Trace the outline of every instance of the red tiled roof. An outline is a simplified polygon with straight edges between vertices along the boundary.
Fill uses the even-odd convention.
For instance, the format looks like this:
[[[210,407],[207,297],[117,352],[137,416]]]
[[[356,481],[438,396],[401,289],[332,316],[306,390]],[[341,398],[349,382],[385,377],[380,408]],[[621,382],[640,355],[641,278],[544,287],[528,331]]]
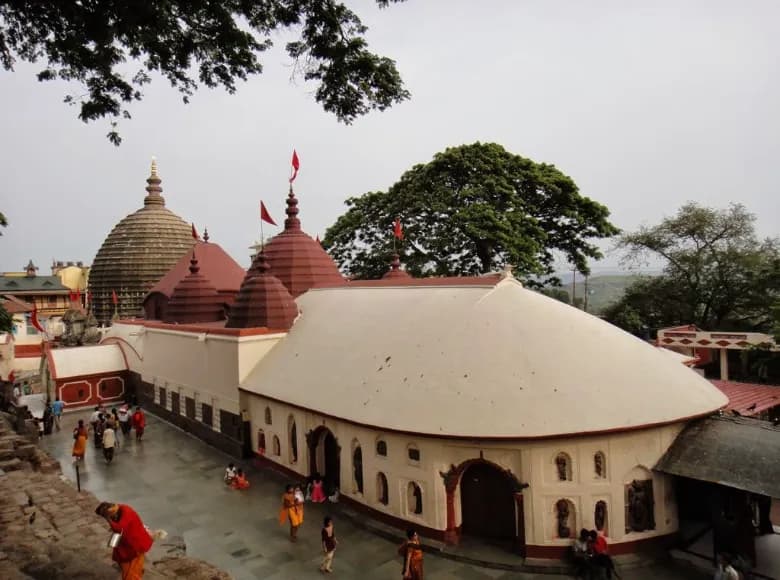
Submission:
[[[732,381],[712,380],[711,382],[727,396],[730,400],[725,410],[735,410],[745,416],[753,416],[771,408],[780,405],[780,386],[775,386],[760,384],[744,383]]]
[[[228,292],[235,294],[239,291],[242,282],[246,274],[245,270],[228,254],[217,244],[208,242],[199,241],[194,245],[201,274],[211,281],[219,293]],[[192,257],[192,251],[188,251],[165,275],[158,283],[153,286],[149,293],[159,292],[170,298],[176,285],[189,274],[190,261]]]

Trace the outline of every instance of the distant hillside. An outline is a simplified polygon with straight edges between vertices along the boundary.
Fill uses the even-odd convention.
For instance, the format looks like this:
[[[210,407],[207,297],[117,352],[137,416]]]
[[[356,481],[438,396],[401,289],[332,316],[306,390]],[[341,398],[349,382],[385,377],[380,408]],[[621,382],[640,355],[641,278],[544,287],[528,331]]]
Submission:
[[[641,277],[635,274],[625,274],[623,275],[603,275],[593,276],[588,279],[588,313],[599,314],[606,307],[622,297],[627,287]],[[575,297],[579,300],[584,299],[585,287],[585,277],[578,276],[576,282]],[[571,283],[571,276],[569,276],[562,288],[570,297],[572,288]]]

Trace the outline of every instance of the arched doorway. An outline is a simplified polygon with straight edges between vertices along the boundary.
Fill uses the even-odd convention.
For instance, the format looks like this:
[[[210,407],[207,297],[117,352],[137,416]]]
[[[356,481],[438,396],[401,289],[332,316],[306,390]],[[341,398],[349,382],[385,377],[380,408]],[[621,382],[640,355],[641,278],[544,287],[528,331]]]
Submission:
[[[463,473],[460,482],[461,516],[462,533],[487,539],[513,542],[518,536],[518,521],[514,486],[508,474],[490,463],[479,461],[468,466]]]
[[[310,476],[318,474],[323,478],[326,492],[330,495],[336,489],[340,488],[340,453],[341,449],[335,437],[331,431],[325,427],[320,427],[307,436],[310,446]]]

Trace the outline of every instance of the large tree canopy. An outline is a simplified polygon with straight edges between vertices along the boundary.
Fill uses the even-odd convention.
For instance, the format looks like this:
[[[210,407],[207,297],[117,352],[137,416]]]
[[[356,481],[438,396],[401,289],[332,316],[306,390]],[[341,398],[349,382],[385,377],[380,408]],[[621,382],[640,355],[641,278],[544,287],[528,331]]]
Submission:
[[[158,72],[182,93],[185,103],[200,83],[209,87],[221,86],[234,93],[238,81],[263,71],[258,56],[272,46],[272,39],[286,28],[300,29],[299,38],[285,46],[304,79],[317,82],[316,101],[346,124],[373,109],[383,110],[409,97],[393,61],[369,52],[364,36],[366,29],[356,14],[337,0],[167,0],[163,1],[129,0],[43,1],[23,2],[0,0],[0,63],[9,71],[17,59],[31,62],[46,61],[45,68],[38,73],[38,80],[62,79],[83,85],[83,95],[68,95],[65,100],[80,105],[79,117],[86,122],[105,117],[130,117],[126,105],[142,98],[142,86],[151,81],[149,73]],[[120,136],[113,129],[108,136],[118,145]],[[380,8],[399,0],[376,0]]]
[[[688,324],[694,324],[707,330],[737,330],[770,331],[772,326],[772,307],[780,298],[780,241],[775,239],[758,240],[754,228],[755,217],[741,205],[733,205],[726,209],[712,209],[689,203],[681,208],[676,216],[665,219],[658,225],[623,235],[617,246],[627,251],[627,259],[634,263],[645,261],[649,256],[662,259],[665,265],[661,276],[641,280],[629,287],[624,297],[604,312],[607,319],[631,332]]]
[[[367,193],[347,200],[348,211],[325,233],[324,245],[346,273],[357,278],[379,278],[387,271],[393,251],[392,222],[398,217],[403,224],[404,236],[397,249],[407,270],[415,276],[448,275],[469,275],[485,273],[510,265],[522,276],[547,276],[552,275],[556,251],[582,272],[588,272],[587,259],[601,257],[599,250],[590,240],[611,236],[619,231],[607,220],[609,213],[606,207],[580,195],[575,183],[552,165],[539,163],[508,152],[498,144],[475,143],[447,149],[436,155],[430,163],[413,166],[388,191]]]

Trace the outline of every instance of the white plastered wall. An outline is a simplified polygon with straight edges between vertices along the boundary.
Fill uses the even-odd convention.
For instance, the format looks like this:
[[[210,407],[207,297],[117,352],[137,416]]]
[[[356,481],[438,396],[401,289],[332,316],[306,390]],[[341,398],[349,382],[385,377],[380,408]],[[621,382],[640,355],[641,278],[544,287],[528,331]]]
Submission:
[[[520,482],[530,484],[523,492],[526,544],[543,546],[569,546],[580,528],[595,529],[594,507],[598,500],[607,501],[607,530],[610,543],[627,542],[668,534],[677,530],[678,523],[673,491],[667,476],[652,472],[656,529],[645,532],[625,533],[625,484],[631,481],[628,477],[636,467],[651,470],[681,430],[680,424],[623,433],[531,442],[467,442],[382,432],[335,419],[331,419],[247,392],[242,392],[242,405],[249,411],[255,447],[259,428],[265,433],[267,458],[304,476],[309,476],[309,455],[305,435],[321,425],[327,427],[335,436],[341,449],[340,492],[379,511],[437,530],[446,530],[446,494],[441,473],[472,459],[482,458],[512,472]],[[575,507],[575,516],[571,523],[572,539],[557,539],[554,506],[559,499],[568,499]],[[353,440],[359,441],[362,449],[364,489],[362,495],[353,488],[352,457]],[[406,490],[409,481],[415,481],[422,488],[423,514],[410,514]],[[572,481],[558,481],[555,462],[558,452],[565,452],[572,460]],[[377,497],[376,476],[381,471],[388,478],[389,504],[384,506]],[[296,422],[298,461],[291,464],[288,425],[291,414]],[[606,476],[601,480],[595,475],[594,454],[599,451],[605,454]],[[420,463],[408,460],[407,447],[415,444],[420,451]],[[387,443],[388,457],[377,456],[376,443],[380,437]],[[455,495],[456,526],[461,524],[459,488]],[[265,425],[265,407],[271,408],[272,425]],[[274,455],[273,436],[280,440],[280,455]]]

